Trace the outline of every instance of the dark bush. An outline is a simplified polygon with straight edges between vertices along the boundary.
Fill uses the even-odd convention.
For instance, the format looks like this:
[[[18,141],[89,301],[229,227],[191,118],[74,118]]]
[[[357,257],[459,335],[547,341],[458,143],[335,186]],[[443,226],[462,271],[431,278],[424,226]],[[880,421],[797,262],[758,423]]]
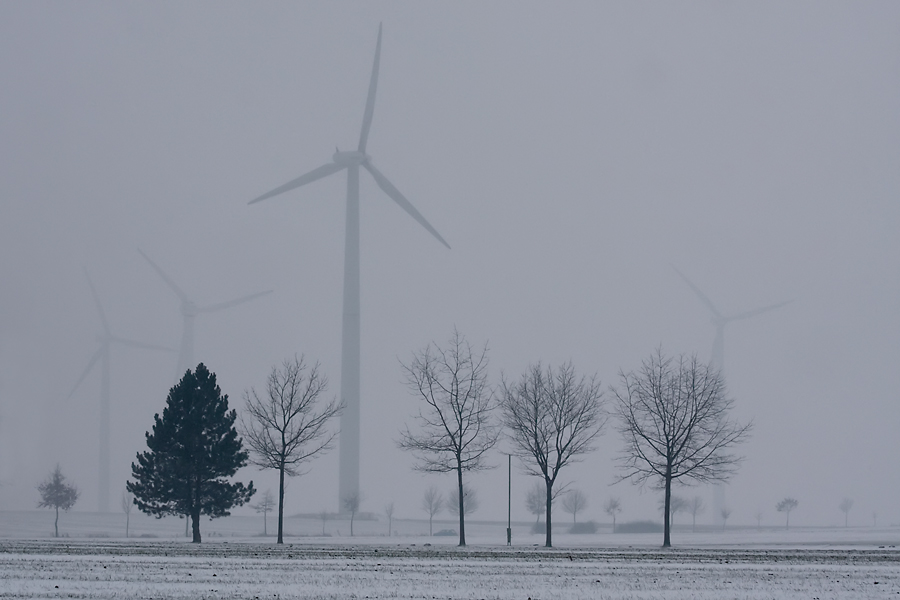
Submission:
[[[663,527],[661,524],[651,521],[634,521],[616,525],[616,533],[658,533],[663,531]]]
[[[592,521],[588,521],[590,522],[576,523],[570,528],[569,533],[574,534],[592,534],[597,533],[598,528],[596,523]]]

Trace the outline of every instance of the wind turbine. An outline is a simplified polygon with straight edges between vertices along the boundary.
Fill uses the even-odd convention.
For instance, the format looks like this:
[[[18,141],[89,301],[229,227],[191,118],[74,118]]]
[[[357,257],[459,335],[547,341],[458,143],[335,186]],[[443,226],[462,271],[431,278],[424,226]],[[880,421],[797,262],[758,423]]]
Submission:
[[[712,351],[710,364],[724,373],[724,338],[725,328],[730,322],[748,319],[773,310],[790,303],[790,301],[786,301],[728,316],[723,315],[707,296],[681,272],[674,265],[670,265],[680,277],[694,292],[707,307],[711,313],[711,320],[716,330]]]
[[[691,281],[673,265],[670,265],[684,282],[691,288],[698,297],[707,307],[711,313],[711,320],[716,330],[712,348],[712,352],[710,364],[721,373],[724,373],[724,338],[725,326],[734,321],[748,319],[776,309],[789,303],[790,301],[782,302],[728,316],[723,315],[708,297]],[[725,483],[716,484],[713,489],[715,514],[719,515],[725,506]]]
[[[139,252],[180,300],[180,309],[183,320],[183,328],[178,360],[176,366],[176,382],[182,377],[188,369],[193,368],[194,332],[194,325],[197,315],[216,312],[247,302],[261,296],[269,294],[272,290],[255,293],[232,300],[201,307],[191,300],[180,287],[175,284],[173,280],[166,275],[159,266],[148,257],[142,250],[138,249]]]
[[[344,405],[340,423],[339,480],[339,505],[345,499],[359,492],[360,420],[360,276],[359,171],[361,166],[370,173],[379,187],[406,212],[446,247],[451,248],[442,237],[401,193],[373,164],[371,158],[365,151],[373,116],[381,47],[382,29],[380,24],[358,148],[354,151],[335,151],[331,161],[251,201],[251,204],[270,198],[346,169],[347,179],[342,331],[341,394]]]
[[[94,354],[69,394],[67,400],[71,399],[75,392],[97,363],[101,363],[101,390],[100,401],[99,452],[98,507],[98,511],[104,513],[109,511],[109,474],[110,470],[109,459],[110,433],[110,363],[111,345],[114,343],[137,348],[166,351],[171,351],[170,348],[130,340],[113,335],[110,328],[96,290],[86,270],[85,274],[102,326],[102,332],[98,337],[99,348]]]

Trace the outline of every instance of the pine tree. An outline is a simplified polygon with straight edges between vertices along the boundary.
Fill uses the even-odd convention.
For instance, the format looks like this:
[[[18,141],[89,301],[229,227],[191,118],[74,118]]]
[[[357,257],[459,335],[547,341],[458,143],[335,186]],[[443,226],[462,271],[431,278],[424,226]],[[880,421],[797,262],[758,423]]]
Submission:
[[[252,481],[246,486],[241,483],[230,483],[226,480],[247,464],[249,455],[245,450],[234,426],[236,411],[228,411],[228,399],[216,384],[216,377],[201,362],[193,373],[189,369],[180,382],[170,389],[162,417],[156,414],[152,433],[145,433],[148,450],[137,455],[138,464],[132,463],[132,481],[127,482],[127,490],[135,495],[135,503],[141,511],[159,518],[168,515],[189,515],[192,523],[194,544],[201,541],[199,521],[202,514],[215,518],[229,515],[229,508],[247,503],[255,492]]]
[[[38,490],[41,496],[41,500],[38,504],[38,508],[55,508],[54,536],[58,538],[58,525],[59,513],[60,507],[66,512],[74,505],[79,496],[79,492],[75,486],[70,484],[66,483],[66,478],[62,473],[58,463],[54,470],[46,480],[38,486]]]

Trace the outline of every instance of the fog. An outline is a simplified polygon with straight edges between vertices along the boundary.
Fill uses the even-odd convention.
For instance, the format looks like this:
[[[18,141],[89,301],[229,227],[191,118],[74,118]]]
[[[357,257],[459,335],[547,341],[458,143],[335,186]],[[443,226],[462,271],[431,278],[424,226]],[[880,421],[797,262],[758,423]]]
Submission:
[[[572,364],[612,385],[657,349],[710,359],[716,331],[707,308],[672,267],[685,274],[726,316],[790,300],[784,307],[726,326],[724,370],[737,417],[755,423],[742,468],[725,490],[731,524],[784,523],[774,504],[787,495],[800,500],[790,525],[842,525],[841,498],[855,499],[850,525],[900,523],[897,425],[900,421],[900,168],[900,5],[893,3],[492,3],[92,3],[7,2],[0,5],[0,510],[35,508],[36,486],[57,463],[83,492],[75,510],[96,511],[101,374],[96,368],[67,400],[104,332],[83,271],[89,271],[113,334],[174,349],[169,354],[113,345],[110,353],[112,507],[173,380],[183,328],[179,300],[137,250],[141,249],[201,307],[271,289],[273,293],[195,320],[193,357],[215,372],[233,407],[241,409],[243,390],[263,387],[270,367],[297,353],[321,362],[332,395],[339,394],[345,181],[341,174],[251,206],[248,201],[357,145],[379,22],[384,26],[378,94],[367,150],[377,165],[453,247],[447,250],[365,176],[360,178],[362,343],[362,509],[378,513],[393,500],[397,518],[422,517],[421,494],[430,483],[449,491],[454,477],[419,474],[395,440],[419,407],[404,383],[401,363],[432,340],[443,344],[456,326],[474,345],[489,344],[491,380],[518,376],[532,362]],[[612,422],[592,454],[560,475],[590,497],[584,519],[606,520],[600,507],[610,495],[622,498],[620,521],[659,517],[656,491],[617,482],[615,457],[622,445]],[[288,482],[286,513],[337,509],[337,450],[312,463],[310,473]],[[492,455],[496,470],[471,476],[481,503],[473,519],[506,519],[506,443]],[[532,482],[513,461],[513,518],[529,519],[523,499]],[[263,490],[278,486],[275,474],[247,467],[237,476]],[[712,490],[703,486],[675,492],[712,501]],[[697,521],[715,522],[710,510]]]

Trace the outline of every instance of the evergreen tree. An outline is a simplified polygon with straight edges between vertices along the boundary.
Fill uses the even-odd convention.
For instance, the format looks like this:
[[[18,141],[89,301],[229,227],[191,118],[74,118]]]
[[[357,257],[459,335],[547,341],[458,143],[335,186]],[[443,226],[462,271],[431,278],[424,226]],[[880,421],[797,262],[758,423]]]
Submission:
[[[226,480],[248,463],[248,456],[234,426],[236,411],[228,411],[228,399],[216,384],[216,377],[201,362],[193,373],[189,369],[180,382],[170,389],[162,417],[156,414],[152,433],[145,434],[149,450],[137,455],[138,464],[132,463],[132,481],[127,482],[127,490],[135,495],[135,503],[141,511],[159,518],[166,515],[189,515],[192,523],[194,544],[201,541],[199,522],[202,513],[213,518],[230,515],[229,508],[247,503],[255,491],[252,484],[230,483]]]
[[[54,470],[46,480],[38,486],[38,490],[41,496],[41,500],[38,504],[38,508],[55,508],[54,536],[58,538],[58,520],[60,507],[66,512],[74,505],[79,496],[79,492],[75,486],[67,483],[66,478],[62,473],[58,463]]]

